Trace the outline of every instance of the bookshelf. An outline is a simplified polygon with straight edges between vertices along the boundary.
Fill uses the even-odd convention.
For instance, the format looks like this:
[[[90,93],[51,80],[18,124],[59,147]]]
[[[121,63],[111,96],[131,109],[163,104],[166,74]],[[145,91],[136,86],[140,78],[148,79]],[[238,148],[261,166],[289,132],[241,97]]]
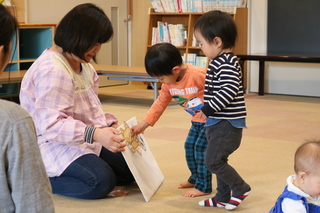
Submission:
[[[177,46],[182,56],[185,54],[188,56],[189,52],[200,56],[204,56],[200,48],[192,45],[193,37],[193,27],[195,23],[198,19],[203,13],[165,13],[155,12],[153,8],[150,8],[149,13],[149,20],[147,40],[147,49],[152,46],[152,32],[154,28],[158,26],[158,22],[166,22],[172,24],[182,24],[186,26],[187,32],[187,38],[186,45],[182,46]],[[238,38],[234,49],[234,53],[240,55],[247,54],[247,48],[248,14],[248,8],[242,7],[240,8],[236,8],[234,14],[229,13],[234,19],[237,26],[238,32]],[[246,87],[246,70],[244,70],[244,87]],[[184,62],[188,62],[188,57],[186,57]]]
[[[7,81],[0,85],[0,96],[7,96],[18,95],[20,83],[11,83],[14,82],[11,78],[13,78],[18,72],[15,71],[27,70],[32,64],[41,54],[45,49],[50,47],[53,45],[53,41],[56,24],[19,24],[19,28],[17,32],[18,36],[14,36],[12,44],[12,55],[9,63],[3,72],[7,72],[1,75],[8,75]]]

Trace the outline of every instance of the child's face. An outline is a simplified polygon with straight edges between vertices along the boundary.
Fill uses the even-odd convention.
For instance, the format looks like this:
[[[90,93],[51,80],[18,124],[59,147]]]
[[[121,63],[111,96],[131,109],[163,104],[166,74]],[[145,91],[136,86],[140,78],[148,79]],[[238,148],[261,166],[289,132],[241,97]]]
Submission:
[[[157,76],[153,76],[156,78],[161,82],[165,84],[173,84],[179,81],[183,78],[185,72],[181,71],[181,66],[175,66],[172,70],[172,74],[168,75]]]
[[[154,77],[156,78],[161,82],[165,84],[172,84],[176,83],[177,79],[177,75],[176,77],[174,74],[170,75],[156,76]]]
[[[220,38],[218,37],[213,38],[213,42],[211,43],[207,43],[209,42],[205,39],[203,37],[199,31],[195,31],[194,33],[195,37],[199,43],[200,47],[203,52],[209,59],[213,59],[220,55],[222,50],[222,43]]]
[[[66,55],[70,61],[71,60],[72,62],[81,63],[89,63],[92,58],[100,51],[101,47],[102,44],[100,43],[96,43],[93,47],[86,52],[84,54],[84,58],[85,60],[82,59],[73,54],[71,54],[67,53]]]
[[[84,56],[87,62],[89,62],[93,57],[94,56],[100,51],[101,47],[102,44],[100,43],[96,43],[94,47],[92,47],[89,51],[85,52],[85,56]]]
[[[309,174],[306,174],[306,173],[302,176],[301,177],[301,173],[299,178],[301,190],[313,197],[316,197],[320,195],[320,176],[319,172],[313,172]]]

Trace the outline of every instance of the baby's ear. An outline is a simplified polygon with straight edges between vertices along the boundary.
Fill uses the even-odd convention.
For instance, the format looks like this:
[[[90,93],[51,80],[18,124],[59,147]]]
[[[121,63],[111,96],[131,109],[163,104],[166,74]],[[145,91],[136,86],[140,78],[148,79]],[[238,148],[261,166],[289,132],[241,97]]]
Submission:
[[[172,68],[172,72],[180,72],[180,66],[176,66]]]
[[[298,173],[297,177],[301,183],[303,183],[307,177],[309,175],[305,172],[299,172],[299,175]]]
[[[213,39],[213,43],[216,45],[222,46],[223,43],[221,38],[220,37],[216,37]]]

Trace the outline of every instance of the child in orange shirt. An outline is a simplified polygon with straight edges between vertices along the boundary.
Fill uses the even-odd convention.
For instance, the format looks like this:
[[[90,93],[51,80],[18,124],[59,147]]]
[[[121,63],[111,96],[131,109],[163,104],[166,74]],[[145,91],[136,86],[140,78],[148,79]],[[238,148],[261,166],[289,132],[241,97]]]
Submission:
[[[212,174],[208,170],[205,164],[205,152],[208,143],[205,134],[204,122],[200,120],[198,112],[203,105],[204,84],[205,78],[206,68],[200,68],[190,64],[183,63],[179,50],[173,45],[169,43],[160,43],[151,47],[147,52],[145,58],[145,66],[147,73],[151,76],[159,79],[163,83],[161,89],[160,94],[147,113],[143,121],[137,125],[132,127],[132,134],[138,134],[143,132],[146,128],[155,124],[173,98],[188,112],[192,115],[192,125],[189,131],[188,136],[185,142],[186,159],[191,175],[187,182],[181,183],[178,188],[193,188],[181,195],[188,197],[194,197],[211,194],[212,190]]]

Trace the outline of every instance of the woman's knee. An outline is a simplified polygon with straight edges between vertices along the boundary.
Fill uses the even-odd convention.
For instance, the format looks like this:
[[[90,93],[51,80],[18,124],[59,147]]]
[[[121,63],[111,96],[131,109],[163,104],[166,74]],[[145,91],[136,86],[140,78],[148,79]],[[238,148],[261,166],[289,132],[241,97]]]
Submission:
[[[95,173],[92,177],[84,181],[83,183],[85,186],[83,189],[82,193],[80,193],[73,197],[84,199],[97,199],[106,197],[114,188],[116,185],[116,177],[114,173],[112,172],[106,172],[103,168],[99,173]]]
[[[64,171],[60,177],[51,180],[53,187],[53,191],[55,191],[59,194],[65,195],[78,198],[89,199],[95,199],[104,197],[111,192],[114,188],[117,182],[117,178],[115,173],[109,165],[97,156],[89,154],[81,157],[76,160]]]
[[[90,189],[90,193],[88,193],[88,199],[94,199],[106,197],[114,188],[116,186],[117,180],[116,176],[113,171],[104,172],[103,170],[99,173],[100,174],[95,176],[95,180],[91,181],[89,180],[87,184],[86,182],[87,185]],[[89,197],[92,196],[91,198]]]

